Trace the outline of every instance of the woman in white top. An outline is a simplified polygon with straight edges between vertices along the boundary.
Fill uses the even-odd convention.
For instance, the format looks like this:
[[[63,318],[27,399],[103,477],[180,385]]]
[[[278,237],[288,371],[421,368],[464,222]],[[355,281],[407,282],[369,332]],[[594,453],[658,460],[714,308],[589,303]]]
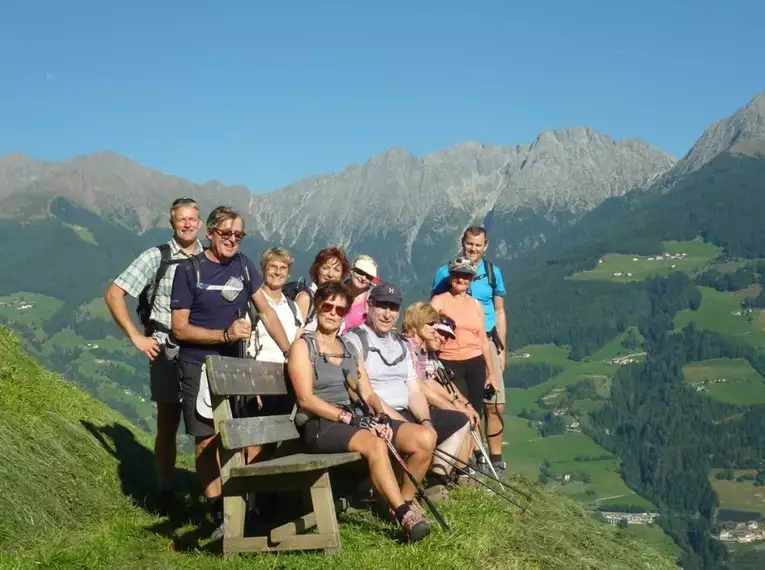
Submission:
[[[309,273],[312,283],[311,287],[298,293],[295,300],[303,315],[306,315],[304,330],[311,332],[315,331],[317,326],[313,300],[313,295],[318,286],[334,281],[342,282],[348,277],[351,268],[344,251],[337,247],[329,247],[320,251],[316,256],[310,268]]]
[[[275,311],[290,343],[302,335],[304,321],[303,316],[296,303],[283,294],[282,289],[288,280],[294,259],[287,248],[266,248],[261,255],[261,268],[264,282],[262,288],[268,303]],[[286,359],[282,351],[266,330],[262,322],[258,319],[252,331],[247,350],[247,355],[263,362],[285,363]],[[248,405],[248,415],[270,415],[289,414],[294,404],[294,398],[287,396],[271,396],[256,396],[257,406]],[[249,446],[246,453],[248,463],[253,461],[263,450],[265,446]]]
[[[285,248],[266,248],[261,255],[261,268],[264,281],[262,288],[269,305],[274,309],[281,323],[290,344],[302,334],[304,322],[303,314],[296,302],[289,299],[283,294],[282,290],[289,278],[294,259],[290,252]],[[247,352],[258,361],[284,363],[286,360],[282,351],[266,330],[262,322],[258,320],[251,336]]]

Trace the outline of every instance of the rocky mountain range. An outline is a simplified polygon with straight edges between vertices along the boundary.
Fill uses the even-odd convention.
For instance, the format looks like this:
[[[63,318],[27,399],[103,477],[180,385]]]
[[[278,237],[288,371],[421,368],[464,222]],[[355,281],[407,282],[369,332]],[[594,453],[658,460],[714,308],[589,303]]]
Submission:
[[[492,255],[501,261],[512,259],[548,240],[608,198],[655,185],[666,187],[732,146],[752,148],[751,141],[765,137],[765,93],[729,118],[713,124],[681,161],[638,139],[615,140],[584,127],[541,133],[532,143],[513,146],[491,146],[469,141],[419,158],[400,148],[393,148],[340,172],[301,180],[288,187],[258,196],[242,186],[226,186],[214,181],[201,185],[155,171],[110,151],[62,162],[43,162],[21,155],[0,156],[0,218],[30,220],[51,215],[50,202],[57,196],[139,234],[156,227],[165,227],[167,204],[178,196],[191,195],[199,200],[204,211],[225,202],[246,213],[248,232],[262,242],[285,244],[306,258],[326,244],[340,244],[355,253],[364,251],[379,259],[385,273],[409,284],[420,281],[455,250],[461,229],[471,223],[484,223],[492,229]]]
[[[242,186],[226,186],[214,181],[200,186],[178,177],[164,175],[109,151],[64,162],[42,162],[19,154],[0,158],[0,214],[5,219],[33,219],[51,215],[50,203],[56,196],[139,233],[166,224],[166,205],[180,195],[196,196],[206,211],[218,203],[228,203],[246,213],[249,233],[261,236],[266,242],[283,244],[300,252],[313,252],[327,244],[339,244],[354,252],[364,251],[378,258],[385,271],[406,283],[417,279],[418,260],[429,260],[422,272],[430,273],[436,263],[453,252],[460,229],[471,223],[491,223],[498,233],[493,243],[499,256],[509,258],[545,239],[607,198],[649,184],[673,167],[676,159],[639,140],[615,141],[588,128],[577,128],[540,134],[533,143],[507,147],[468,142],[419,158],[400,148],[394,148],[339,173],[305,179],[285,188],[263,195],[254,195]]]

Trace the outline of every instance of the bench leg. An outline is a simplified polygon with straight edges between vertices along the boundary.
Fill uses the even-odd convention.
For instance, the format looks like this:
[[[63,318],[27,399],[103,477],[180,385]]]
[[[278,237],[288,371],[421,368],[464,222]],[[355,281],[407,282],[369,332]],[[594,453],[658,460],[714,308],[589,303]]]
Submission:
[[[238,495],[232,495],[230,496],[224,496],[224,527],[223,550],[224,555],[229,555],[233,553],[228,551],[226,542],[230,539],[240,539],[244,537],[244,528],[246,509],[246,501],[244,496]]]
[[[330,483],[329,473],[325,472],[311,487],[310,490],[314,513],[316,518],[317,529],[320,534],[330,534],[336,537],[336,546],[323,549],[326,553],[331,554],[338,552],[340,549],[340,537],[336,514],[335,506]]]

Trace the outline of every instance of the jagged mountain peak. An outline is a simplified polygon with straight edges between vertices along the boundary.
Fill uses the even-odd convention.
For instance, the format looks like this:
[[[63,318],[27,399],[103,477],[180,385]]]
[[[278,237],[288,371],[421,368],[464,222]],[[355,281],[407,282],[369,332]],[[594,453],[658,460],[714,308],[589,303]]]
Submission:
[[[761,142],[746,142],[765,140],[765,91],[756,96],[731,116],[713,123],[707,128],[691,149],[668,175],[663,182],[663,186],[669,186],[683,176],[698,169],[720,153],[737,148],[747,148],[762,147]]]

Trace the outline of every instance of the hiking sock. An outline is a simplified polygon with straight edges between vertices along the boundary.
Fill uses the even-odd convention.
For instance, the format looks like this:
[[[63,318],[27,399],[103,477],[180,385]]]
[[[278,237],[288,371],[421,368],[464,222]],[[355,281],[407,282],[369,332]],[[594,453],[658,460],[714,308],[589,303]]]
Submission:
[[[223,503],[222,496],[218,496],[213,498],[207,498],[209,508],[215,522],[219,524],[223,522]]]
[[[435,473],[433,473],[428,475],[426,479],[428,487],[437,486],[439,485],[446,486],[449,484],[450,480],[448,476],[446,475]]]
[[[398,522],[401,523],[403,519],[406,514],[412,507],[411,503],[405,501],[401,506],[397,507],[394,511],[395,516]]]
[[[490,454],[489,457],[491,462],[495,464],[498,463],[502,462],[502,454]]]

